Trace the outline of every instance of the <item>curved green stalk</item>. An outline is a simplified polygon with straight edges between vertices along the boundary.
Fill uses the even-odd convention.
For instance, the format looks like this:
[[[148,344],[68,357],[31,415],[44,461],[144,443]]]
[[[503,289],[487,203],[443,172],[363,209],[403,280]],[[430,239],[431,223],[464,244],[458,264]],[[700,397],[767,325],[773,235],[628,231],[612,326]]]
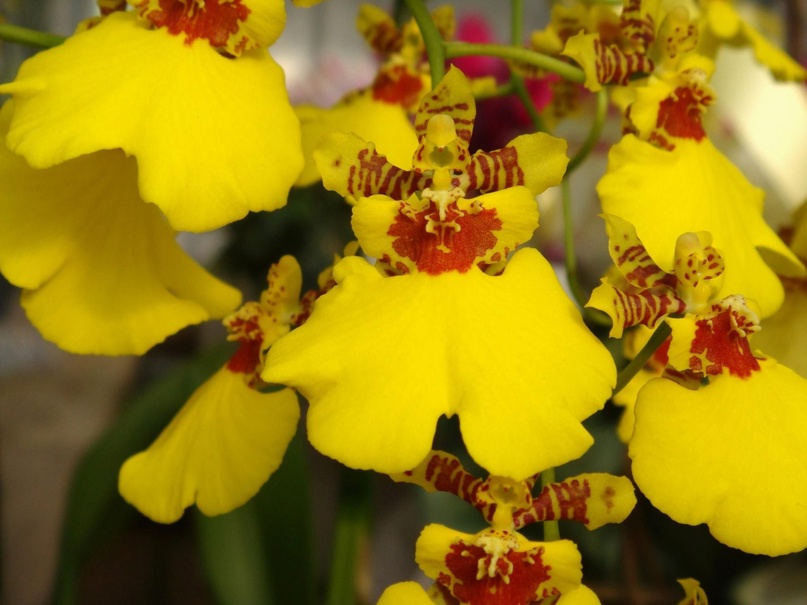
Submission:
[[[551,521],[543,521],[543,537],[544,541],[552,541],[560,539],[559,525],[557,520]],[[548,485],[555,482],[555,467],[543,471],[540,476],[542,489]]]
[[[49,48],[60,45],[65,41],[64,37],[11,24],[5,23],[0,23],[0,40],[5,40],[11,42],[42,48]]]
[[[598,141],[603,129],[608,106],[608,97],[605,87],[597,93],[595,114],[593,123],[586,139],[578,151],[570,161],[567,167],[566,174],[567,178],[587,157]]]
[[[443,77],[445,73],[445,63],[446,59],[444,42],[430,14],[426,8],[422,0],[405,0],[408,7],[419,28],[424,41],[428,57],[431,72],[432,84],[433,89]]]
[[[660,346],[664,343],[671,333],[671,328],[666,322],[662,321],[651,336],[645,345],[628,365],[618,374],[616,385],[612,393],[612,397],[622,390],[647,362]]]
[[[534,130],[540,132],[546,130],[542,119],[534,104],[524,83],[523,77],[511,71],[510,78],[510,83],[512,91],[516,93],[526,110],[533,124]],[[523,0],[511,0],[511,34],[510,41],[513,46],[521,47],[522,45],[524,27],[523,16],[524,9],[523,4]]]
[[[463,56],[493,56],[520,62],[537,67],[556,74],[571,82],[582,83],[586,80],[583,70],[559,59],[521,47],[493,44],[474,44],[462,42],[444,42],[445,58],[453,58]],[[417,0],[408,0],[411,4]]]
[[[565,266],[570,288],[574,299],[581,308],[585,308],[586,301],[578,279],[577,272],[576,259],[571,211],[571,198],[568,172],[561,183],[562,199],[564,234],[564,246]]]

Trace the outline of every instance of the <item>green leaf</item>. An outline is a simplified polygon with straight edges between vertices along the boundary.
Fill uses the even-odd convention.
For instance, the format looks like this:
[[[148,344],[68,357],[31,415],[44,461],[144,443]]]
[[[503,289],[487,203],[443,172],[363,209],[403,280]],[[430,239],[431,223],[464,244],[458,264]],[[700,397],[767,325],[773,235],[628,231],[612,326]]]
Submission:
[[[363,552],[367,546],[372,511],[373,477],[372,473],[342,467],[340,479],[340,491],[333,548],[331,554],[331,565],[326,603],[330,605],[354,605],[358,602],[357,595],[357,580]]]
[[[129,456],[147,447],[167,424],[197,387],[231,355],[231,346],[218,348],[183,366],[137,395],[124,407],[124,411],[111,428],[107,430],[85,455],[77,468],[72,480],[62,532],[59,561],[52,593],[52,602],[57,605],[70,605],[77,602],[76,588],[82,565],[97,548],[118,534],[139,514],[120,497],[117,490],[118,472],[121,465]]]
[[[289,445],[282,464],[254,498],[242,507],[228,514],[210,518],[198,513],[196,521],[200,547],[208,579],[220,605],[270,605],[274,603],[312,605],[316,603],[310,487],[306,456],[306,440],[298,433]]]
[[[196,509],[196,524],[197,536],[206,575],[217,601],[222,605],[273,605],[276,601],[273,596],[270,574],[263,547],[257,505],[254,499],[234,511],[217,517],[206,517]]]
[[[255,498],[259,511],[259,518],[277,602],[305,605],[315,605],[319,602],[316,596],[316,584],[311,486],[307,457],[307,441],[302,431],[298,431],[287,450],[282,464]]]

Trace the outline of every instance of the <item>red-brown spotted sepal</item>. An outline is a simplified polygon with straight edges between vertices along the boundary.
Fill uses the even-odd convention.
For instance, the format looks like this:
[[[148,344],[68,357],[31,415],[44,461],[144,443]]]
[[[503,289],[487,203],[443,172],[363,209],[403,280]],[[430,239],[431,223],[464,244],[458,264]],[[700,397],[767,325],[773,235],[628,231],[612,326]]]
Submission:
[[[621,278],[608,277],[593,291],[587,306],[598,309],[608,314],[612,321],[610,337],[620,338],[625,328],[643,324],[651,329],[668,316],[687,312],[698,313],[712,301],[720,290],[724,264],[722,257],[712,245],[711,235],[707,233],[685,233],[678,238],[675,251],[674,270],[670,272],[664,271],[652,259],[636,233],[633,225],[614,215],[603,215],[609,238],[609,251]]]
[[[623,10],[620,16],[620,37],[624,44],[630,48],[634,53],[646,54],[656,38],[656,28],[655,15],[658,10],[659,0],[625,0]]]
[[[546,485],[537,496],[533,496],[531,504],[526,508],[515,512],[513,516],[515,527],[519,528],[535,522],[569,520],[582,523],[590,531],[609,523],[620,523],[628,516],[636,502],[632,485],[628,479],[604,473],[587,473]]]
[[[261,294],[259,301],[249,301],[222,321],[228,332],[227,340],[239,342],[239,348],[225,366],[231,372],[243,374],[246,382],[254,388],[261,386],[260,374],[263,369],[265,356],[270,347],[281,337],[290,331],[294,323],[294,318],[300,314],[300,296],[302,281],[302,275],[298,262],[291,256],[283,256],[278,263],[272,265],[267,275],[268,287]]]
[[[595,92],[600,90],[603,85],[627,85],[635,75],[643,73],[651,73],[655,68],[653,61],[643,54],[632,52],[625,52],[616,45],[608,45],[602,42],[598,35],[581,33],[569,39],[562,54],[572,58],[583,68],[586,75],[585,86],[590,90]]]
[[[387,161],[386,156],[378,153],[373,143],[364,141],[355,134],[337,132],[329,136],[326,143],[313,154],[325,188],[336,192],[353,204],[359,198],[380,194],[399,200],[406,199],[417,191],[425,188],[430,181],[430,177],[398,167]]]
[[[249,50],[270,45],[279,37],[285,23],[285,11],[283,2],[279,0],[258,1],[254,0],[128,0],[142,18],[147,20],[156,28],[160,28],[175,36],[183,36],[185,43],[190,45],[199,40],[204,40],[212,47],[227,55],[236,57]]]
[[[631,286],[641,289],[647,289],[659,287],[675,287],[675,277],[659,267],[653,260],[639,238],[633,225],[618,216],[603,214],[603,218],[605,222],[609,245],[609,253],[615,265],[624,278]]]
[[[494,528],[521,528],[534,522],[569,520],[581,522],[589,529],[595,529],[607,523],[619,523],[627,517],[636,502],[631,483],[628,479],[601,473],[589,473],[546,485],[536,497],[532,495],[537,476],[521,482],[502,477],[491,476],[484,480],[475,477],[466,471],[457,458],[445,452],[434,451],[419,466],[410,471],[392,476],[395,481],[418,484],[429,492],[439,491],[453,494],[475,507]]]
[[[638,325],[654,328],[658,321],[670,314],[683,313],[686,309],[686,303],[676,293],[676,276],[660,268],[653,260],[637,235],[633,225],[614,215],[603,215],[609,239],[609,252],[616,268],[624,281],[604,278],[600,286],[594,289],[587,306],[601,310],[608,314],[612,321],[610,336],[616,338],[621,337],[624,329]]]
[[[454,122],[454,136],[467,144],[471,138],[476,111],[475,103],[468,81],[459,69],[452,67],[441,82],[421,101],[415,116],[415,129],[419,139],[426,137],[429,123],[434,116],[446,115]]]
[[[604,281],[594,289],[586,306],[600,310],[608,314],[612,321],[612,326],[609,336],[613,338],[620,338],[624,330],[633,326],[642,325],[651,328],[655,328],[659,321],[671,314],[683,313],[686,309],[686,303],[678,297],[672,289],[665,289],[658,292],[653,292],[648,290],[627,292]]]

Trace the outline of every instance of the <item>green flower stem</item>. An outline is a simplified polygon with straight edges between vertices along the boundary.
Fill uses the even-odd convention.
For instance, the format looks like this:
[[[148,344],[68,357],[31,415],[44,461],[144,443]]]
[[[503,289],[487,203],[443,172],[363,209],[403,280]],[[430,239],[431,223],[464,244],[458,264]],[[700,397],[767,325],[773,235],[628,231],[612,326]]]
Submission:
[[[560,539],[559,525],[557,520],[552,521],[544,521],[543,524],[544,541],[552,541]],[[555,482],[555,468],[553,467],[542,472],[540,476],[542,489],[548,485]]]
[[[570,186],[567,172],[561,183],[564,235],[564,247],[565,267],[572,296],[584,314],[586,321],[592,324],[609,327],[613,324],[610,319],[604,312],[586,307],[587,298],[578,279],[572,219]]]
[[[510,41],[513,46],[522,46],[524,33],[524,25],[523,12],[524,14],[523,0],[511,0],[511,36]]]
[[[0,23],[0,40],[4,40],[21,44],[42,48],[49,48],[60,45],[65,41],[64,37],[18,26],[6,23]]]
[[[367,546],[370,521],[372,489],[371,477],[370,473],[345,468],[341,469],[340,489],[340,499],[337,516],[326,605],[355,605],[360,601],[357,597],[357,579],[362,550]]]
[[[430,14],[426,8],[422,0],[405,0],[406,3],[419,28],[424,41],[429,61],[433,89],[442,79],[445,73],[445,63],[446,59],[444,42]]]
[[[608,96],[606,91],[603,87],[597,94],[594,120],[588,135],[581,147],[570,161],[567,167],[566,174],[567,178],[587,157],[598,141],[603,129],[608,106]]]
[[[660,346],[664,343],[671,333],[671,328],[667,322],[662,321],[651,336],[645,345],[628,365],[618,374],[616,385],[612,393],[612,397],[622,390],[647,362]]]
[[[444,42],[445,58],[453,58],[463,56],[494,56],[535,66],[559,75],[570,82],[582,83],[585,81],[585,75],[582,69],[556,58],[521,47],[493,44],[474,44],[462,42]],[[411,4],[417,0],[407,0]]]
[[[564,178],[561,184],[564,228],[564,246],[565,266],[570,288],[573,296],[578,305],[584,309],[586,301],[582,288],[578,280],[571,208],[571,196],[568,175]]]

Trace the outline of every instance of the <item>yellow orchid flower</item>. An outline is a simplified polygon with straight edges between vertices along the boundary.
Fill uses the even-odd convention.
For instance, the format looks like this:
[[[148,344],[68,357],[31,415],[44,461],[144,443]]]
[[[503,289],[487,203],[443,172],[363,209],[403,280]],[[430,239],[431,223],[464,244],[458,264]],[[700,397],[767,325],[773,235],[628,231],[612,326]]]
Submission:
[[[0,86],[0,94],[11,94],[16,101],[7,138],[8,147],[37,168],[46,168],[99,150],[120,149],[137,159],[140,196],[162,209],[173,229],[204,232],[244,217],[248,211],[273,210],[285,204],[287,193],[302,167],[299,124],[288,100],[282,71],[265,49],[281,34],[286,15],[283,1],[145,0],[134,3],[137,11],[113,11],[97,24],[71,37],[62,45],[37,54],[23,64],[14,82]]]
[[[520,137],[499,151],[468,153],[475,109],[468,85],[460,70],[452,69],[440,85],[423,100],[414,125],[421,138],[409,172],[391,165],[371,145],[352,135],[335,136],[317,155],[326,186],[357,200],[352,224],[362,249],[380,259],[376,267],[357,257],[342,260],[334,269],[335,289],[318,300],[310,320],[270,350],[263,380],[293,386],[309,399],[308,436],[314,447],[350,466],[395,474],[416,466],[429,452],[438,416],[458,414],[466,446],[474,459],[491,473],[521,479],[582,454],[592,441],[579,422],[602,406],[615,377],[611,356],[584,326],[577,310],[562,290],[550,266],[536,250],[519,250],[508,263],[506,258],[537,227],[537,208],[532,196],[560,180],[566,163],[563,144],[544,133]],[[573,359],[586,359],[585,372],[579,372]],[[481,196],[467,200],[465,191],[480,190]],[[536,356],[542,349],[552,354]]]
[[[719,281],[732,269],[711,245],[709,233],[683,234],[676,245],[674,272],[665,272],[656,264],[630,224],[616,217],[607,217],[611,254],[631,289],[626,293],[605,282],[596,289],[589,304],[610,314],[619,333],[627,325],[652,325],[663,319],[672,329],[662,376],[648,380],[638,392],[635,405],[635,421],[629,447],[634,480],[652,504],[678,522],[692,524],[706,523],[714,536],[723,543],[752,553],[779,555],[807,548],[807,521],[800,512],[807,503],[807,446],[802,436],[807,427],[807,379],[752,348],[749,340],[759,329],[759,317],[742,295],[725,295]],[[756,489],[766,497],[755,497]]]
[[[436,582],[428,592],[408,582],[388,587],[379,602],[383,604],[410,603],[468,604],[553,605],[559,603],[589,605],[600,603],[593,592],[580,584],[581,572],[579,553],[573,543],[566,540],[535,542],[528,540],[517,531],[530,523],[562,519],[582,521],[588,529],[595,529],[607,523],[619,523],[625,519],[636,503],[630,480],[601,473],[587,474],[547,484],[535,498],[532,493],[537,477],[519,481],[497,476],[479,479],[467,472],[457,458],[444,452],[434,451],[414,469],[391,476],[396,481],[418,484],[429,492],[439,491],[453,494],[477,508],[491,527],[471,536],[434,523],[424,529],[416,545],[416,560],[424,573]]]
[[[32,323],[46,339],[73,353],[114,355],[141,354],[184,327],[227,315],[241,302],[240,292],[210,275],[178,246],[174,232],[156,206],[144,203],[138,194],[136,162],[118,150],[99,151],[46,169],[34,169],[0,143],[0,271],[13,284],[23,289],[21,303]],[[15,101],[8,101],[0,110],[0,138],[7,132]]]
[[[263,393],[259,375],[267,349],[305,319],[306,311],[300,300],[302,277],[299,265],[293,257],[287,255],[270,268],[267,287],[258,301],[249,302],[224,320],[230,339],[239,342],[239,348],[228,362],[196,390],[177,415],[148,449],[129,458],[120,469],[118,489],[124,498],[152,520],[168,524],[180,518],[186,508],[195,503],[205,515],[223,514],[241,506],[253,496],[279,466],[288,445],[296,431],[300,412],[296,394],[290,388]]]

